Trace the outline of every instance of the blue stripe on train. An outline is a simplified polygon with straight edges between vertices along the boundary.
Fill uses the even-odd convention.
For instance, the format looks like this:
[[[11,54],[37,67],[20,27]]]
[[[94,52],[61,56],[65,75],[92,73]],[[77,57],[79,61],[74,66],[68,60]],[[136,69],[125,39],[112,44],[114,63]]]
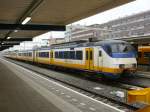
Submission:
[[[110,55],[114,58],[135,58],[136,57],[135,52],[129,52],[127,53],[113,53]]]

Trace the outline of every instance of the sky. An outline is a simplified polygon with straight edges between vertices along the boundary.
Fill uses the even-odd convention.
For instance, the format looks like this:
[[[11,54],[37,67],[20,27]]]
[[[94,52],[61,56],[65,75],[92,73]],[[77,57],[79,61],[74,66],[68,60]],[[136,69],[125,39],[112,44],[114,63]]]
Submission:
[[[72,23],[73,24],[90,25],[95,24],[99,24],[103,23],[116,19],[127,16],[135,14],[149,10],[150,10],[150,0],[136,0],[134,1],[121,6],[111,9],[101,13],[95,15],[79,21]],[[53,32],[51,33],[49,32],[40,36],[38,36],[33,40],[39,41],[43,39],[47,39],[52,37],[53,38],[63,38],[64,36],[64,32]]]
[[[72,24],[79,24],[86,25],[99,24],[104,23],[115,19],[119,19],[118,18],[127,16],[139,13],[139,12],[143,12],[149,10],[150,10],[150,0],[138,0],[131,2],[121,6],[111,9],[101,13],[95,15],[82,20],[78,21]]]
[[[44,40],[52,38],[64,38],[64,32],[58,31],[60,32],[54,31],[50,32],[48,32],[44,34],[38,36],[34,38],[33,39],[34,42],[41,42],[39,41]]]

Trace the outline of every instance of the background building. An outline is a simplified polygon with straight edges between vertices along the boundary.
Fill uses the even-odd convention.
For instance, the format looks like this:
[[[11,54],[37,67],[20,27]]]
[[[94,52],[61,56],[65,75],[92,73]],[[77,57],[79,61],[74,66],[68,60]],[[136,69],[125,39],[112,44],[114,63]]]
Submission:
[[[130,16],[111,21],[110,22],[99,25],[100,28],[104,28],[109,29],[112,31],[108,33],[106,33],[104,34],[102,38],[124,38],[139,37],[143,36],[150,35],[150,11],[146,11],[148,12],[144,12]]]
[[[119,39],[126,38],[139,37],[139,38],[143,36],[149,36],[150,34],[150,11],[146,11],[138,14],[134,14],[134,15],[121,18],[119,18],[115,20],[102,24],[96,24],[88,26],[75,25],[71,25],[67,27],[67,30],[65,34],[66,34],[65,39],[67,41],[81,40],[91,38],[96,38],[100,40],[103,39]]]
[[[67,26],[65,36],[66,34],[65,39],[65,41],[69,42],[68,41],[84,40],[88,40],[90,38],[94,38],[92,39],[96,38],[95,39],[100,37],[104,34],[102,33],[105,33],[109,31],[104,29],[99,28],[99,25],[98,24],[94,24],[94,25],[87,26],[77,25],[73,25]]]

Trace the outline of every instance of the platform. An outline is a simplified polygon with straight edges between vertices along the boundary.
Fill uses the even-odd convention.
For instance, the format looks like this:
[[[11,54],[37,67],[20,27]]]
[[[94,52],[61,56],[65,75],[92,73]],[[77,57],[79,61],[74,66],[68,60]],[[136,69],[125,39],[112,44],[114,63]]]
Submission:
[[[22,80],[6,66],[0,61],[0,111],[3,112],[62,112],[58,108],[48,101],[43,97],[39,94],[32,88]]]
[[[35,73],[18,66],[14,64],[4,60],[0,58],[0,72],[1,70],[0,77],[0,107],[0,111],[5,112],[101,112],[99,111],[106,112],[123,112],[123,111],[111,106],[95,100],[91,98],[76,92],[66,87],[60,85],[55,82],[49,80],[42,77]]]

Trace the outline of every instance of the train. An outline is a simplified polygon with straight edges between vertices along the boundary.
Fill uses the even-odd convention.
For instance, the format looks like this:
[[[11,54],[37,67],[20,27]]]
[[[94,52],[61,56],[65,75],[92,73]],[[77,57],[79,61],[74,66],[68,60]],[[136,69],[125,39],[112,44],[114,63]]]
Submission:
[[[141,65],[150,65],[150,46],[142,46],[138,47],[138,64]]]
[[[118,40],[102,40],[104,41],[92,42],[69,42],[58,44],[51,45],[50,47],[34,49],[34,50],[15,51],[11,51],[5,54],[5,57],[19,60],[48,65],[53,66],[72,69],[77,70],[89,72],[91,72],[97,75],[97,76],[101,76],[106,78],[110,78],[114,79],[119,78],[125,73],[135,73],[137,69],[136,51],[135,50],[129,43],[124,41]]]

